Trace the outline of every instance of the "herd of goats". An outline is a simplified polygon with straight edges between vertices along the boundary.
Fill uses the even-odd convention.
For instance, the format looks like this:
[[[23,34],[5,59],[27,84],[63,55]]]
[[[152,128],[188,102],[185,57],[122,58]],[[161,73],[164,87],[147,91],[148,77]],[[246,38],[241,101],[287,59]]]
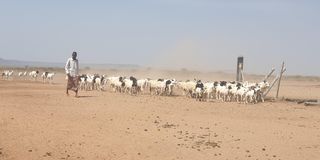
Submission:
[[[198,101],[206,101],[219,100],[225,102],[235,101],[239,103],[253,103],[264,102],[264,94],[270,86],[268,82],[264,81],[257,83],[229,81],[202,82],[201,80],[196,80],[178,81],[174,78],[170,79],[138,79],[132,76],[128,77],[119,76],[109,77],[105,75],[91,74],[83,74],[78,77],[79,89],[84,91],[97,90],[102,91],[109,88],[114,92],[131,94],[132,95],[136,95],[146,93],[153,95],[166,96],[170,96],[174,94],[173,91],[177,92],[181,91],[183,95],[192,98],[194,98]],[[40,76],[44,83],[52,83],[53,79],[56,74],[51,72],[43,72],[41,75],[39,71],[24,72],[20,72],[14,76],[13,71],[7,71],[2,72],[2,79],[12,79],[13,76],[23,77],[36,80]]]

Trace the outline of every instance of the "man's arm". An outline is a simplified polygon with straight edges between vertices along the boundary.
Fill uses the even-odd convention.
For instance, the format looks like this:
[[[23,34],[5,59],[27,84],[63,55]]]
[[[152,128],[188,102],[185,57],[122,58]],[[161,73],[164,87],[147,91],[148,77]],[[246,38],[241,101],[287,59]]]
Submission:
[[[65,67],[66,74],[71,74],[69,73],[70,63],[70,59],[68,59],[66,64]]]

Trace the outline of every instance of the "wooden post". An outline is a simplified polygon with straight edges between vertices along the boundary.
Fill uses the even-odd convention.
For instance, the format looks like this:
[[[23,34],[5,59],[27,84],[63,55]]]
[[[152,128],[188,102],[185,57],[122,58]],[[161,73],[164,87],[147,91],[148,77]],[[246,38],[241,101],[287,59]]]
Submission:
[[[278,98],[280,87],[282,76],[283,73],[285,68],[284,67],[285,64],[284,63],[283,61],[281,71],[279,77],[277,91],[276,95],[276,99],[278,99]]]
[[[265,81],[272,75],[275,70],[273,67],[272,69],[268,75],[267,74],[263,80],[264,81]]]
[[[264,94],[263,97],[265,98],[270,91],[272,89],[276,82],[278,82],[279,78],[279,74],[273,81],[271,84],[271,85],[268,89]],[[281,73],[283,74],[286,70],[286,69],[285,67]]]
[[[245,59],[241,56],[242,57],[238,57],[237,62],[237,70],[236,81],[241,82],[243,81],[243,73],[242,75],[243,67],[243,59]]]
[[[273,87],[276,82],[278,81],[279,77],[277,76],[273,81],[271,84],[271,85],[268,89],[264,94],[263,97],[265,98],[270,91]]]

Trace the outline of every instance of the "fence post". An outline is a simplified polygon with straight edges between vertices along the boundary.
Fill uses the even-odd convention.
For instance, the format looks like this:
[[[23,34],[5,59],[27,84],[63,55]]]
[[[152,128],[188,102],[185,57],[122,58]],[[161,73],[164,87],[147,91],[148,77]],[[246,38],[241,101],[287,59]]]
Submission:
[[[273,81],[268,89],[264,94],[263,97],[265,98],[270,91],[272,89],[276,82],[278,82],[279,78],[279,75],[277,76],[276,77]],[[286,70],[286,68],[283,68],[282,73],[281,71],[282,75]]]
[[[273,81],[271,84],[271,85],[268,89],[264,94],[263,97],[265,98],[270,91],[273,87],[276,82],[278,81],[279,77],[277,76]]]
[[[284,66],[285,64],[283,61],[281,71],[279,77],[277,89],[276,98],[277,100],[278,98],[280,87],[280,85],[283,73],[285,71],[284,68],[285,70]]]
[[[263,80],[264,81],[265,81],[272,75],[275,70],[273,67],[272,69],[268,75],[267,74]]]

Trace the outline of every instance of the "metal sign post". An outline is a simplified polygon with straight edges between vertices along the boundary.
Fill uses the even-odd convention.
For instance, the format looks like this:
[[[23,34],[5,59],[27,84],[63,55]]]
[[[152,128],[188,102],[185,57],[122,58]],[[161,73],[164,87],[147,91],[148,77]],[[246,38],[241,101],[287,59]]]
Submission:
[[[241,57],[238,57],[237,62],[237,70],[236,81],[241,82],[242,82],[244,77],[243,76],[243,67],[244,59],[241,55]]]

